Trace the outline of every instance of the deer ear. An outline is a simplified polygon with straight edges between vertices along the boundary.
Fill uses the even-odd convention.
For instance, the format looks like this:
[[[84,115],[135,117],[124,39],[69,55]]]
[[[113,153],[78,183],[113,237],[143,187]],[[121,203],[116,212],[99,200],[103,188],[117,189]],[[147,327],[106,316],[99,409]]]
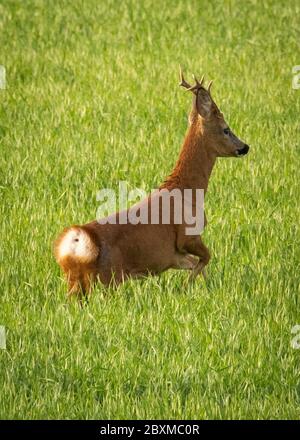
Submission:
[[[196,98],[196,105],[198,113],[204,118],[208,118],[212,112],[213,102],[209,92],[203,88],[202,88],[198,90]]]

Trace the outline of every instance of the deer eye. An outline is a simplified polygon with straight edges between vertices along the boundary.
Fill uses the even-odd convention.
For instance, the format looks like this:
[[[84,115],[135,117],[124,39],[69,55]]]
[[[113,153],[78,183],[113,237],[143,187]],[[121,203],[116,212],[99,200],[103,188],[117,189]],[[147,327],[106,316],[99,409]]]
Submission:
[[[230,131],[229,127],[228,127],[223,130],[225,135],[229,135]]]

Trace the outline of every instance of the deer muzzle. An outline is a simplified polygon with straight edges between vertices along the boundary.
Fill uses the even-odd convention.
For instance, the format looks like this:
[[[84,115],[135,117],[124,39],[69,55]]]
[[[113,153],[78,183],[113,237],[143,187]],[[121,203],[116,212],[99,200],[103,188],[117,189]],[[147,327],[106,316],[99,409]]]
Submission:
[[[243,148],[239,149],[236,150],[235,153],[237,157],[244,156],[247,154],[250,148],[246,143]]]

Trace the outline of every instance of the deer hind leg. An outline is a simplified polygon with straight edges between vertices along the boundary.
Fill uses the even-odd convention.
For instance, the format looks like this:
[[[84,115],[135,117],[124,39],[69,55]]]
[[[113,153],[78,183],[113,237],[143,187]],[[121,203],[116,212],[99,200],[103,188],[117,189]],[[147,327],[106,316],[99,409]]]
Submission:
[[[75,296],[78,300],[81,306],[88,300],[88,294],[90,290],[92,283],[91,277],[87,274],[76,274],[74,277],[74,274],[69,274],[67,278],[68,278],[68,291],[67,296],[70,301]]]

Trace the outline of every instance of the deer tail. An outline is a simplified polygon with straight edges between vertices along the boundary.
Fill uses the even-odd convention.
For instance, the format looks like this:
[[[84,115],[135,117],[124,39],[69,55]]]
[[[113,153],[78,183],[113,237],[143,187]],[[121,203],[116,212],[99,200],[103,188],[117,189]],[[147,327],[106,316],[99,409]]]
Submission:
[[[93,272],[93,263],[95,263],[99,254],[99,248],[90,232],[82,226],[72,226],[64,230],[57,239],[54,246],[54,253],[56,260],[63,270],[67,278],[69,287],[69,295],[84,293],[88,290],[90,283],[90,277]]]

